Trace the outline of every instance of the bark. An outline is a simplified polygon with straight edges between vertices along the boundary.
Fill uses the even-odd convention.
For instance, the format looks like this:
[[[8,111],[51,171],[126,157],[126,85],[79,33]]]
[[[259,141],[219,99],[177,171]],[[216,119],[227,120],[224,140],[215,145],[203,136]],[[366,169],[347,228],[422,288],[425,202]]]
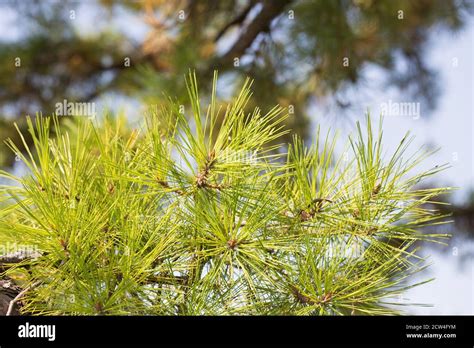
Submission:
[[[7,314],[10,303],[19,295],[22,290],[19,286],[15,285],[12,281],[8,279],[3,279],[5,280],[0,280],[0,316],[6,316]],[[21,305],[21,302],[17,302],[13,304],[13,309],[9,315],[20,315],[19,309]]]
[[[218,67],[225,67],[233,63],[233,58],[240,57],[244,54],[248,47],[250,47],[259,34],[269,31],[271,22],[282,13],[282,12],[287,5],[293,1],[289,0],[281,0],[277,1],[273,0],[264,0],[262,3],[262,8],[249,25],[244,30],[240,36],[234,44],[222,57],[218,58]]]

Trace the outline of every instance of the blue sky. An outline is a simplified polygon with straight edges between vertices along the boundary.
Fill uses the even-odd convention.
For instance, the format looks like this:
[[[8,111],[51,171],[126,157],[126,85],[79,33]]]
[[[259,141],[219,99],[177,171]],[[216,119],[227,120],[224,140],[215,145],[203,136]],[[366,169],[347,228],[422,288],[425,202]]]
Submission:
[[[422,164],[419,168],[426,169],[448,162],[452,167],[438,176],[438,184],[452,185],[461,188],[455,195],[456,201],[461,202],[465,199],[469,190],[474,187],[473,178],[474,169],[473,164],[473,154],[474,144],[473,140],[474,128],[473,118],[474,108],[474,72],[473,68],[474,54],[473,36],[474,20],[461,32],[455,35],[444,32],[440,33],[433,33],[429,48],[426,53],[428,57],[427,61],[439,74],[439,83],[441,87],[441,92],[436,110],[428,111],[421,105],[419,118],[407,116],[395,116],[385,115],[384,120],[384,147],[389,152],[394,150],[407,131],[416,136],[412,149],[416,150],[424,144],[436,148],[440,148],[439,152]],[[335,120],[340,117],[340,111],[335,111],[333,116],[327,108],[315,107],[312,111],[314,117],[312,121],[314,126],[321,125],[323,129],[336,128],[340,129],[342,139],[355,130],[355,120],[363,121],[368,109],[374,118],[378,118],[382,110],[381,105],[390,101],[395,102],[417,102],[403,96],[403,91],[394,91],[390,89],[380,90],[374,87],[369,81],[381,79],[380,72],[375,68],[368,67],[365,72],[369,85],[359,89],[360,95],[356,92],[352,92],[359,102],[350,109],[350,122]]]

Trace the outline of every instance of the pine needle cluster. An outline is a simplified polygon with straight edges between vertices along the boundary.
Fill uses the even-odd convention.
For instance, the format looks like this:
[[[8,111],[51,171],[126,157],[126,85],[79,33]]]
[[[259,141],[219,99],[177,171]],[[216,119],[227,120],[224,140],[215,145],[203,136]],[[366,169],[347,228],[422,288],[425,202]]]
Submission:
[[[305,315],[398,314],[397,297],[411,285],[410,276],[425,266],[414,245],[419,240],[440,241],[448,236],[423,234],[422,227],[439,223],[441,216],[427,207],[430,201],[449,188],[420,188],[420,182],[442,170],[444,165],[419,173],[415,167],[430,154],[422,149],[411,156],[406,151],[412,139],[408,134],[391,155],[382,151],[382,122],[375,131],[368,116],[365,126],[358,124],[356,134],[348,140],[346,152],[336,156],[336,137],[329,133],[323,137],[318,130],[313,145],[307,146],[296,135],[290,145],[277,143],[284,134],[285,109],[277,106],[264,114],[257,108],[250,114],[245,112],[251,93],[251,83],[247,80],[238,97],[222,108],[216,98],[217,75],[207,105],[199,98],[196,77],[190,73],[187,83],[191,111],[184,114],[179,104],[172,100],[151,111],[140,129],[129,130],[119,119],[97,122],[83,118],[64,130],[56,117],[38,117],[27,120],[34,147],[7,142],[28,169],[27,175],[17,176],[4,171],[0,174],[8,183],[0,187],[0,240],[6,245],[33,245],[37,255],[6,268],[4,274],[27,290],[22,297],[22,313],[49,315]]]

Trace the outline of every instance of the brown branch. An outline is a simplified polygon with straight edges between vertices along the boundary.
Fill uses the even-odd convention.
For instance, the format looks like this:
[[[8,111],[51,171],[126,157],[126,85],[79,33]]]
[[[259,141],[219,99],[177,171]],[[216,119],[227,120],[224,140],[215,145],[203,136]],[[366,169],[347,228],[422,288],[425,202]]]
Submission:
[[[10,301],[6,315],[7,316],[11,316],[14,306],[24,294],[28,291],[33,287],[37,285],[37,283],[33,283],[35,284],[32,284],[21,291],[20,291],[16,297]]]
[[[6,315],[10,303],[12,299],[13,299],[20,293],[22,289],[18,286],[14,284],[12,280],[8,279],[0,280],[0,315]],[[19,312],[15,310],[14,314],[19,314]]]
[[[260,33],[269,32],[271,22],[282,13],[283,10],[292,0],[281,0],[277,1],[273,0],[264,0],[262,3],[262,8],[261,10],[247,27],[229,50],[219,59],[221,67],[230,64],[235,57],[241,57],[245,52],[247,48],[251,46],[251,45]]]
[[[297,287],[293,285],[290,285],[291,291],[292,293],[299,303],[313,305],[317,304],[316,303],[316,301],[315,301],[309,297],[301,293]]]
[[[160,283],[158,284],[175,285],[186,285],[188,282],[188,277],[186,276],[176,276],[169,274],[165,274],[163,275],[151,275],[147,277],[144,281],[145,284],[155,284]]]
[[[215,188],[217,187],[212,187],[212,185],[208,183],[208,179],[210,174],[210,172],[216,163],[216,155],[214,150],[208,154],[208,155],[204,166],[200,172],[196,175],[196,184],[198,188],[208,187]]]
[[[157,181],[159,185],[168,190],[168,192],[173,192],[178,194],[179,195],[185,195],[185,192],[182,190],[178,188],[172,188],[167,181],[157,178]]]
[[[290,285],[290,289],[293,295],[299,303],[303,304],[312,305],[318,305],[320,306],[325,304],[332,300],[333,296],[333,294],[329,292],[322,295],[315,299],[309,297],[300,292],[300,291],[296,286],[292,285]]]
[[[247,17],[247,16],[250,11],[254,6],[256,2],[257,1],[253,0],[251,1],[250,1],[247,7],[236,17],[222,28],[216,36],[215,40],[214,41],[216,42],[225,34],[228,29],[235,25],[241,24]]]
[[[313,218],[316,214],[321,212],[323,207],[324,207],[325,203],[332,203],[334,202],[330,199],[326,198],[316,198],[308,205],[307,209],[304,209],[300,210],[299,214],[301,221],[307,221]]]

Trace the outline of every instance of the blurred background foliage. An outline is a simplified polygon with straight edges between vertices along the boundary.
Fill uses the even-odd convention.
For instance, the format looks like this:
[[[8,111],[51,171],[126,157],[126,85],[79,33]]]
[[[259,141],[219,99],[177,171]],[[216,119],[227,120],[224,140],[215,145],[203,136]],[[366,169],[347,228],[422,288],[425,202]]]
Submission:
[[[350,0],[325,1],[255,0],[206,1],[188,0],[167,1],[161,0],[128,1],[101,0],[96,2],[44,1],[14,1],[2,3],[2,18],[15,14],[17,26],[12,32],[0,34],[0,138],[17,137],[10,120],[18,118],[23,129],[22,115],[35,113],[52,114],[55,104],[63,100],[84,102],[96,100],[107,94],[121,95],[149,103],[156,103],[166,93],[184,97],[183,75],[190,69],[195,69],[201,81],[210,80],[214,69],[218,69],[225,86],[220,87],[221,96],[230,95],[247,75],[255,79],[253,102],[249,107],[257,105],[264,110],[278,103],[292,109],[288,127],[305,137],[309,122],[308,106],[329,97],[336,107],[343,109],[356,101],[345,98],[345,92],[364,83],[361,72],[368,65],[375,65],[383,69],[387,86],[403,89],[404,95],[423,100],[428,107],[435,107],[438,91],[436,73],[427,66],[424,56],[426,43],[431,31],[438,29],[455,32],[461,29],[473,7],[470,1],[439,0],[395,1]],[[85,28],[77,22],[81,11],[88,11],[91,17],[96,16]],[[1,145],[1,166],[10,166],[13,160]]]

